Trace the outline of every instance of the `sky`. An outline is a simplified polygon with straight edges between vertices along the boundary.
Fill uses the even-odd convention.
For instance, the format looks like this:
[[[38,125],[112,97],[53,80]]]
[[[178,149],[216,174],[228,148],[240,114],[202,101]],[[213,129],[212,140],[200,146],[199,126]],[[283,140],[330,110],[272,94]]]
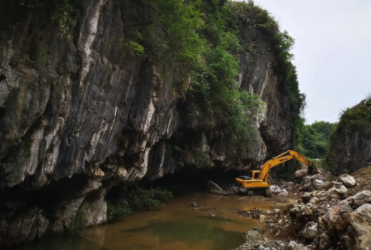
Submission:
[[[337,122],[342,111],[357,104],[371,92],[371,0],[255,0],[255,5],[259,5],[270,12],[279,23],[281,30],[287,30],[290,36],[296,40],[292,51],[295,57],[294,63],[297,67],[300,91],[306,94],[307,106],[305,113],[306,124],[310,124],[316,121],[322,121]]]

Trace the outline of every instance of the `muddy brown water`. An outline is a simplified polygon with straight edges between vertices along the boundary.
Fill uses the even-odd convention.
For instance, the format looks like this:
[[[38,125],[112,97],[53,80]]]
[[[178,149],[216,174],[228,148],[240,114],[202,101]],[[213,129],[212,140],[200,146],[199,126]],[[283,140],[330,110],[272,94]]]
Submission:
[[[165,250],[222,250],[235,248],[243,242],[242,233],[257,227],[261,227],[259,220],[239,216],[234,211],[238,209],[245,210],[256,208],[264,210],[279,208],[284,208],[290,200],[267,199],[262,197],[230,196],[220,196],[204,193],[195,193],[171,199],[161,210],[139,212],[131,216],[123,216],[119,222],[86,229],[82,238],[74,239],[63,237],[51,237],[13,249],[20,250],[144,250],[148,249]],[[203,207],[193,208],[188,207],[195,199]]]

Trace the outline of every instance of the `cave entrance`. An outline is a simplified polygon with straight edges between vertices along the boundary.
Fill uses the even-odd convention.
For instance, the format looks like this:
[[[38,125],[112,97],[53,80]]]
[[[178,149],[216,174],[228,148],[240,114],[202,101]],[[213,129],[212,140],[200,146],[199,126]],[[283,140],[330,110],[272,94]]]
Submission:
[[[212,169],[199,169],[195,167],[188,167],[172,174],[166,175],[161,178],[154,181],[150,182],[144,179],[141,184],[145,186],[157,186],[166,188],[172,191],[176,194],[183,194],[190,193],[196,191],[203,191],[207,190],[207,183],[209,179],[214,182],[224,189],[227,189],[235,184],[235,178],[242,174],[246,174],[246,172],[236,171],[230,171],[226,172],[218,168]]]

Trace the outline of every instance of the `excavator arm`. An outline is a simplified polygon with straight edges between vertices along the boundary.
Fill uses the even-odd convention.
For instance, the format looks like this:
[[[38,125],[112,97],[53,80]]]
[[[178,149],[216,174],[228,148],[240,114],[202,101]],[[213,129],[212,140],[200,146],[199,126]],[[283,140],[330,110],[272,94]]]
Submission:
[[[268,161],[262,166],[259,178],[265,182],[268,176],[267,174],[269,170],[270,169],[280,164],[290,160],[294,158],[308,166],[307,174],[312,174],[315,167],[313,162],[307,161],[304,156],[303,156],[296,152],[297,151],[288,150],[288,151],[281,154],[275,157]]]

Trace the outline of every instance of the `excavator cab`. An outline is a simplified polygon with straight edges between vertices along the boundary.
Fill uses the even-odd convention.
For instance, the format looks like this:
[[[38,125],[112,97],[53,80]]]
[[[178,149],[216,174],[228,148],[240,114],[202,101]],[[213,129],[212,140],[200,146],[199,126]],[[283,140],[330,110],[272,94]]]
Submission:
[[[260,174],[260,170],[252,170],[249,174],[237,177],[239,178],[237,179],[244,180],[251,180],[258,179]]]

